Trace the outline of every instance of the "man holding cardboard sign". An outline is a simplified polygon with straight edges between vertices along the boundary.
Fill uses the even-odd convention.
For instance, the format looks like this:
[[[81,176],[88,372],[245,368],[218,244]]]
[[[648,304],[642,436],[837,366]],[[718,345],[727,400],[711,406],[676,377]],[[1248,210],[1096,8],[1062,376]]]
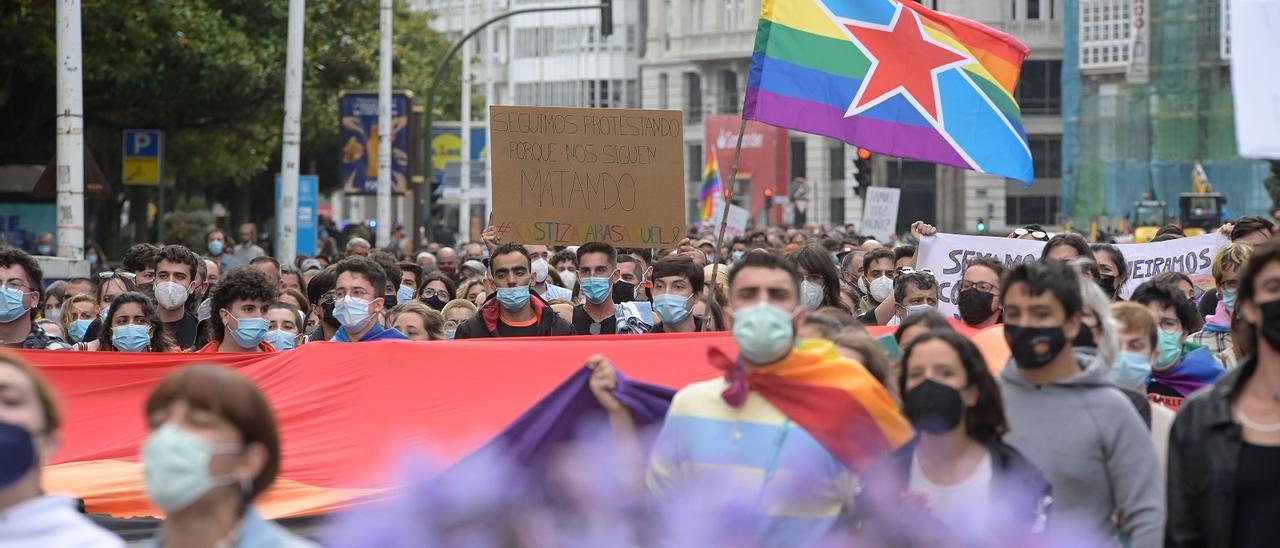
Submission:
[[[507,240],[550,245],[579,245],[585,242],[600,242],[622,247],[669,248],[685,237],[684,149],[681,111],[491,106],[491,155],[494,186],[493,215],[502,222],[494,228]]]

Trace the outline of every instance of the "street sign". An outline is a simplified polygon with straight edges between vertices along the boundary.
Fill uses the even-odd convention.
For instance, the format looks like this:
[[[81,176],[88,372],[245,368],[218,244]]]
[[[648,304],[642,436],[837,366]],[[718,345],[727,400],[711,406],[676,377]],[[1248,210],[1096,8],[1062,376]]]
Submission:
[[[123,172],[122,177],[124,184],[158,186],[162,171],[163,144],[164,134],[161,130],[125,130],[123,134]]]
[[[296,254],[310,257],[316,255],[316,245],[318,226],[318,177],[314,175],[300,175],[298,182],[298,201],[296,231]],[[277,219],[281,218],[281,177],[277,174],[275,188],[275,210]],[[275,241],[279,243],[281,236],[279,232],[279,223],[276,223]]]

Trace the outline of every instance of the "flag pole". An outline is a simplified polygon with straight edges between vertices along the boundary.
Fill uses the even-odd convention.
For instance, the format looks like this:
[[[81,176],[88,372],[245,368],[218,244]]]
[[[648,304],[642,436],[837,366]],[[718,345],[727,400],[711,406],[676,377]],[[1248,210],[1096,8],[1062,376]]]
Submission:
[[[724,202],[724,206],[718,229],[718,235],[714,245],[716,262],[714,263],[710,283],[711,291],[707,292],[704,315],[703,331],[710,331],[710,317],[712,310],[710,302],[716,290],[724,237],[729,213],[730,200],[733,195],[731,184],[736,181],[743,138],[747,124],[747,119],[743,116],[736,141],[730,176],[727,181],[722,178],[722,198]],[[713,198],[713,213],[714,211],[714,196]]]

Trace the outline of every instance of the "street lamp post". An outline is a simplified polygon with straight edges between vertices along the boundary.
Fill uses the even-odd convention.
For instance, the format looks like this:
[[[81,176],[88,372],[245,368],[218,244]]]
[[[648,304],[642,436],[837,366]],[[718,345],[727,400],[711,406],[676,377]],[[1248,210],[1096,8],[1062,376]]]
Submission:
[[[423,165],[428,174],[424,179],[424,187],[415,192],[415,226],[425,227],[428,204],[427,197],[430,193],[430,185],[435,176],[432,160],[433,150],[430,144],[432,137],[431,131],[434,119],[434,102],[443,73],[449,63],[466,42],[494,23],[513,16],[531,13],[585,10],[583,9],[601,10],[601,34],[606,37],[612,34],[612,0],[602,0],[601,4],[576,6],[541,7],[515,10],[493,17],[467,32],[449,51],[436,67],[427,93],[423,134],[427,143]],[[463,156],[469,155],[469,151],[464,149]],[[460,227],[465,231],[469,227]],[[463,117],[470,114],[463,112]]]

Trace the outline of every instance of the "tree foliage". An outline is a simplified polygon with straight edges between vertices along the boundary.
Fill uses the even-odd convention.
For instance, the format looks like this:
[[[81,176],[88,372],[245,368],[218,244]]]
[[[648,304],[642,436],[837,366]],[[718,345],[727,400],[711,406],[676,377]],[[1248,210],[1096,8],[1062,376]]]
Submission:
[[[271,196],[270,182],[279,168],[288,0],[83,0],[82,35],[86,143],[116,188],[117,202],[124,199],[119,183],[121,131],[127,128],[153,128],[167,131],[166,173],[176,179],[179,194],[203,194],[213,201],[232,202],[247,190],[255,196]],[[376,89],[378,62],[378,0],[307,0],[305,30],[302,171],[316,170],[323,191],[337,186],[338,130],[337,97],[342,89]],[[0,128],[0,163],[46,164],[53,156],[55,137],[55,2],[51,0],[6,0],[0,8]],[[395,23],[395,86],[424,99],[431,72],[451,45],[429,27],[430,14],[409,11],[404,2],[398,2]],[[456,61],[446,73],[436,105],[437,119],[457,119],[460,67]],[[255,214],[264,212],[254,200]]]

